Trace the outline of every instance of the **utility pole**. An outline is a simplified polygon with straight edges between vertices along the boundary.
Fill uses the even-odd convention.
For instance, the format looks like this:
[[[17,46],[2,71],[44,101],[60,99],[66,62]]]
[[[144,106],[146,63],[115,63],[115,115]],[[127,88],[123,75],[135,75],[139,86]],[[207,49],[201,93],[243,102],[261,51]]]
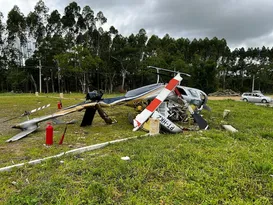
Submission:
[[[255,84],[254,86],[255,80],[255,75],[253,75],[252,84],[252,93],[254,90],[254,88]]]
[[[60,73],[59,61],[57,60],[56,60],[58,72],[58,85],[59,93],[61,93],[61,81],[60,83],[61,78]]]
[[[39,60],[39,91],[41,94],[42,90],[42,86],[41,73],[42,66],[41,65],[41,60]]]

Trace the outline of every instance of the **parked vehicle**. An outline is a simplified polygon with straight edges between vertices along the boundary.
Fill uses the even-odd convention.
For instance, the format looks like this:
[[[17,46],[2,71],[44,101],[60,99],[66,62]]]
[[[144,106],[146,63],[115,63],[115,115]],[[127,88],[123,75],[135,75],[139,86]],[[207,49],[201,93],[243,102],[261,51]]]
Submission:
[[[257,93],[261,94],[263,93],[259,90],[253,90],[252,93]]]
[[[242,94],[241,99],[242,100],[246,102],[262,103],[267,103],[272,102],[272,98],[268,97],[269,96],[264,96],[262,93],[258,92],[247,92]]]

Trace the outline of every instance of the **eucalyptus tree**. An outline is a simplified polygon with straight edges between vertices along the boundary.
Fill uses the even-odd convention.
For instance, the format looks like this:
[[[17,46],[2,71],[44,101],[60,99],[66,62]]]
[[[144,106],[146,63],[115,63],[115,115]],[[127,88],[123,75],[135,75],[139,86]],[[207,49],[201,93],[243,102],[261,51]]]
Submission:
[[[107,65],[109,69],[107,69],[107,73],[106,74],[108,79],[109,85],[110,86],[109,91],[112,92],[113,90],[115,77],[118,75],[121,69],[119,69],[123,66],[124,54],[124,48],[125,48],[127,43],[127,39],[120,34],[116,34],[114,38],[113,39],[110,49],[110,58]]]
[[[46,29],[48,21],[48,13],[49,9],[48,8],[43,1],[44,0],[39,0],[35,6],[34,9],[34,11],[29,13],[26,19],[27,26],[29,31],[29,36],[33,37],[35,41],[36,45],[36,47],[39,47],[43,39],[45,38],[46,34]]]
[[[4,47],[4,38],[5,26],[3,22],[3,15],[0,11],[0,73],[1,73],[0,77],[1,87],[1,91],[4,91],[4,87],[6,80],[6,74],[7,76],[6,69],[6,65],[7,59],[5,58]]]
[[[103,61],[103,64],[99,67],[96,70],[96,74],[97,80],[96,78],[97,84],[97,89],[103,88],[103,86],[105,90],[111,90],[113,89],[113,85],[108,83],[109,82],[113,82],[112,77],[112,76],[115,77],[115,72],[112,72],[113,70],[111,61],[113,60],[111,50],[113,34],[117,32],[113,26],[111,26],[108,32],[104,32],[101,36],[100,47],[100,57]]]
[[[244,91],[249,88],[244,86],[244,83],[247,78],[250,78],[246,76],[247,71],[247,67],[246,54],[244,47],[239,48],[241,49],[237,48],[233,51],[233,52],[236,57],[236,61],[234,66],[234,70],[236,74],[235,77],[238,82],[237,86],[239,89],[240,90]]]
[[[111,37],[109,32],[103,30],[102,26],[107,22],[107,18],[104,16],[103,12],[100,11],[97,13],[95,19],[89,8],[89,14],[90,14],[89,18],[90,20],[88,24],[89,26],[89,36],[91,40],[90,44],[92,52],[98,57],[98,58],[103,59],[103,55],[109,58],[104,59],[107,61],[102,64],[104,66],[102,67],[98,65],[97,65],[96,69],[97,75],[99,77],[98,73],[103,73],[105,70],[105,66],[106,68],[109,64],[110,53],[109,48],[111,45]],[[97,76],[97,80],[98,88],[99,90],[99,81],[101,80]]]
[[[198,52],[199,50],[198,45],[199,47],[199,43],[197,39],[195,38],[191,41],[189,49],[189,60],[190,62],[194,60],[195,60],[194,54],[195,56],[195,54],[200,56],[201,57],[199,52]]]
[[[4,39],[3,38],[5,37],[3,36],[5,31],[5,27],[3,21],[3,15],[1,11],[0,14],[0,47],[1,49],[4,43]],[[1,53],[2,55],[2,52]]]
[[[49,17],[48,13],[49,9],[45,4],[43,0],[39,0],[36,4],[33,11],[30,12],[25,19],[26,19],[27,30],[28,36],[28,40],[27,49],[29,49],[30,45],[33,44],[35,45],[35,51],[37,59],[44,62],[42,63],[45,63],[45,57],[47,53],[48,52],[43,52],[43,51],[42,47],[46,47],[45,42],[47,45],[47,40],[46,42],[45,38],[47,35],[47,31],[48,17]],[[28,75],[31,76],[31,82],[35,81],[35,78],[32,77],[37,75],[35,74],[38,73],[38,69],[34,70],[32,69],[28,69]],[[51,78],[46,76],[50,75],[50,70],[48,69],[43,69],[43,73],[47,87],[48,89],[48,79]],[[32,56],[27,56],[27,58],[31,57]]]
[[[207,93],[213,92],[217,90],[218,86],[218,81],[216,77],[217,73],[217,68],[216,70],[217,65],[215,61],[211,60],[203,61],[201,57],[195,53],[192,65],[192,72],[191,74],[192,76],[190,80],[190,86],[192,86],[201,89]]]
[[[255,70],[253,70],[253,78],[252,76],[253,85],[254,87],[254,83],[255,79],[257,79],[258,89],[265,91],[265,90],[269,90],[268,88],[271,83],[269,82],[273,80],[267,77],[271,76],[270,74],[270,70],[272,73],[272,67],[271,69],[272,63],[270,63],[270,49],[263,46],[261,49],[257,48],[255,49],[256,53],[258,53],[256,58],[257,60],[256,67],[255,65]],[[272,87],[270,90],[271,90],[272,93]]]
[[[234,62],[231,55],[231,52],[228,46],[227,48],[226,46],[225,50],[219,58],[217,62],[218,74],[219,79],[219,83],[221,84],[222,89],[226,89],[227,83],[227,79],[232,71],[232,67],[234,64]]]
[[[130,82],[126,84],[128,84],[132,83],[135,84],[136,80],[136,75],[137,77],[139,71],[140,65],[143,60],[144,56],[145,44],[147,40],[146,31],[142,28],[137,35],[132,34],[127,38],[120,35],[116,35],[113,39],[113,43],[110,50],[112,61],[113,59],[112,66],[115,71],[115,75],[121,75],[121,83],[120,88],[123,92],[125,89],[125,82]],[[131,79],[130,77],[127,81],[126,79],[129,73],[130,73]],[[115,31],[114,27],[112,30]]]
[[[93,39],[91,38],[93,32],[96,27],[95,21],[94,12],[90,7],[90,6],[86,5],[82,10],[81,17],[82,15],[83,21],[80,22],[83,24],[80,31],[82,36],[81,43],[85,46],[90,47],[88,48],[92,49],[92,45],[93,45],[92,41]]]
[[[37,58],[37,60],[41,60],[41,64],[43,68],[43,74],[46,85],[48,86],[48,83],[51,82],[51,91],[55,93],[55,86],[57,79],[59,83],[60,71],[58,65],[54,57],[59,54],[66,52],[68,48],[64,38],[60,35],[55,34],[57,35],[50,36],[46,36],[42,42],[39,48],[39,50],[35,51],[34,54],[33,58]],[[64,89],[60,86],[63,85],[58,83],[58,89],[60,93]]]
[[[210,41],[210,54],[209,59],[213,60],[213,61],[217,62],[222,55],[222,54],[224,51],[226,44],[226,43],[224,39],[220,40],[216,37],[213,37]]]
[[[101,11],[100,11],[95,15],[93,10],[88,5],[83,8],[81,14],[79,11],[77,14],[76,27],[78,34],[77,38],[76,39],[78,44],[82,44],[89,47],[95,54],[99,56],[100,37],[102,36],[104,31],[103,32],[102,25],[107,22],[107,19]]]
[[[77,23],[79,15],[80,15],[81,8],[80,7],[76,2],[72,2],[67,6],[65,7],[65,11],[63,16],[62,16],[61,20],[63,27],[65,39],[67,44],[69,48],[72,48],[76,43],[76,35],[78,34],[79,30]]]
[[[13,52],[13,55],[17,55],[16,58],[12,58],[8,60],[13,60],[17,61],[17,63],[22,65],[22,56],[21,47],[25,45],[26,43],[26,23],[24,15],[20,10],[18,6],[14,6],[12,10],[8,13],[7,23],[6,30],[7,28],[7,32],[8,48],[9,46],[11,52]]]
[[[181,72],[190,74],[192,71],[190,69],[191,67],[183,60],[184,59],[179,57],[177,58],[173,61],[172,62],[170,66],[171,69],[176,71],[180,71]],[[185,84],[187,84],[188,80],[189,82],[188,78],[184,78],[182,83]]]
[[[219,82],[221,85],[222,89],[226,89],[226,80],[227,76],[231,71],[233,69],[231,69],[233,62],[231,56],[231,52],[229,48],[225,39],[220,39],[222,40],[218,40],[217,46],[215,50],[216,52],[214,60],[216,61],[217,65]]]
[[[51,81],[52,85],[52,89],[53,93],[55,90],[54,81],[55,80],[57,75],[58,81],[58,88],[59,92],[63,92],[63,83],[64,78],[61,79],[60,71],[60,67],[58,67],[58,63],[55,59],[55,56],[63,53],[70,49],[72,44],[67,44],[67,40],[68,39],[64,38],[67,33],[66,29],[63,29],[63,26],[62,21],[65,21],[64,20],[58,10],[53,10],[55,11],[52,11],[48,18],[47,27],[46,26],[47,35],[44,41],[49,43],[47,45],[45,44],[48,49],[47,49],[46,58],[47,62],[46,63],[50,68]],[[42,49],[46,49],[47,48],[42,48]]]
[[[146,49],[145,51],[146,57],[150,57],[157,56],[157,50],[160,46],[161,41],[159,37],[155,35],[152,35],[148,40],[146,45]]]
[[[104,32],[102,26],[107,22],[107,18],[104,15],[102,11],[99,11],[96,16],[95,18],[96,24],[96,29],[94,29],[93,34],[94,41],[94,45],[96,49],[96,55],[99,56],[100,56],[100,37],[103,33]]]
[[[147,57],[146,52],[146,46],[148,42],[148,37],[145,29],[141,28],[138,33],[134,36],[130,35],[135,38],[133,39],[132,39],[130,44],[130,37],[128,40],[128,46],[127,51],[129,48],[129,52],[130,50],[128,57],[130,58],[127,58],[128,64],[127,68],[125,72],[123,71],[121,75],[125,77],[126,72],[131,74],[128,79],[132,84],[133,88],[134,87],[140,83],[142,84],[144,82],[138,80],[140,76],[143,77],[144,75],[143,71],[145,64],[144,62]]]
[[[186,39],[184,38],[178,38],[176,41],[176,43],[177,51],[183,60],[187,63],[189,63],[189,53],[190,41],[187,37]]]
[[[102,62],[100,58],[96,56],[92,55],[88,49],[82,46],[77,46],[75,47],[74,47],[68,52],[61,54],[56,55],[55,58],[59,63],[59,65],[62,69],[61,71],[63,76],[70,77],[80,76],[78,79],[79,79],[83,93],[89,92],[89,84],[87,84],[87,73],[93,70]]]
[[[22,47],[26,44],[26,23],[24,15],[20,10],[18,6],[14,6],[10,12],[8,13],[6,30],[7,34],[7,44],[5,44],[4,53],[5,53],[5,57],[7,61],[7,69],[8,67],[7,76],[7,80],[10,85],[12,85],[12,89],[19,89],[19,85],[20,87],[24,82],[26,76],[24,70],[23,70],[18,67],[23,65]]]
[[[176,42],[174,38],[173,38],[168,34],[166,34],[161,40],[161,48],[158,53],[158,55],[161,55],[165,60],[168,65],[170,65],[175,58],[175,56],[177,52]]]
[[[151,76],[151,72],[145,68],[147,65],[165,68],[172,69],[175,65],[174,61],[178,60],[179,59],[183,59],[182,52],[178,49],[176,40],[173,38],[168,34],[166,34],[162,39],[155,35],[153,35],[147,40],[145,52],[145,61],[143,64],[142,74],[142,78],[143,82],[147,81],[154,82],[156,81],[156,75],[152,74]],[[165,80],[164,77],[160,77]]]
[[[114,46],[113,42],[115,38],[118,34],[118,30],[113,26],[111,26],[108,31],[103,32],[103,33],[100,38],[100,57],[103,61],[103,63],[96,69],[97,83],[97,89],[104,88],[105,92],[106,91],[112,92],[114,84],[114,81],[117,74],[114,64],[116,63],[116,59],[113,58],[113,54],[112,50],[113,44]],[[94,54],[96,53],[95,51]]]
[[[8,14],[7,22],[7,26],[8,42],[14,45],[16,42],[14,42],[18,39],[20,44],[23,45],[26,43],[26,23],[24,15],[20,10],[18,6],[15,5],[12,9]]]
[[[57,11],[59,10],[55,10],[51,12],[47,20],[46,33],[47,31],[47,37],[57,36],[61,36],[62,34],[62,30],[61,26],[62,28],[61,16],[59,12]]]

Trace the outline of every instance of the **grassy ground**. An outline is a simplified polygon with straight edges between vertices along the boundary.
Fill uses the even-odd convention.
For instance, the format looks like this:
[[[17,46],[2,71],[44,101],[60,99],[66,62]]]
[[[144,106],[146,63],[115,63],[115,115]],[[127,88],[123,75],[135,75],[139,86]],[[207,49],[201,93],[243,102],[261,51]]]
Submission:
[[[151,137],[143,137],[113,145],[95,151],[53,159],[34,166],[30,165],[0,173],[0,204],[7,204],[169,204],[273,204],[273,129],[272,122],[273,108],[229,100],[209,101],[212,112],[204,112],[204,116],[208,121],[211,129],[207,131],[189,132],[173,135],[164,134]],[[127,114],[133,109],[123,106],[105,109],[111,118],[117,119],[118,123],[111,125],[105,125],[104,121],[96,116],[93,126],[85,128],[79,127],[83,112],[74,113],[61,119],[65,121],[75,119],[80,120],[75,124],[69,125],[62,147],[57,144],[66,125],[54,125],[54,145],[50,147],[44,147],[46,123],[42,123],[38,131],[17,142],[9,143],[4,142],[19,131],[10,129],[12,125],[25,119],[20,118],[0,125],[0,167],[6,166],[57,154],[75,148],[128,137],[145,135],[144,131],[132,132],[132,126],[128,123]],[[28,110],[50,103],[51,107],[36,114],[34,116],[49,114],[56,111],[58,99],[46,95],[38,97],[31,95],[1,95],[0,96],[0,121],[17,116]],[[79,102],[85,97],[79,94],[71,94],[62,100],[65,107]],[[230,124],[240,131],[236,133],[228,133],[221,128],[221,124]],[[223,121],[223,109],[230,109],[230,115]],[[120,159],[125,156],[129,156],[131,160],[125,161]]]

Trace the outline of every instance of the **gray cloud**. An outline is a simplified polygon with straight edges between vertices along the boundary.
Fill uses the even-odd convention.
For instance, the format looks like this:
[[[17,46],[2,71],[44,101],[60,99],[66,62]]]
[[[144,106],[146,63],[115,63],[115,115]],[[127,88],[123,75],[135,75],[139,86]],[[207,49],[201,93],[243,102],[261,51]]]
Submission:
[[[78,0],[77,3],[82,7],[88,5],[93,9],[95,13],[102,11],[108,20],[108,27],[112,25],[116,27],[122,35],[127,36],[132,33],[136,34],[143,27],[149,35],[154,34],[163,37],[167,32],[171,37],[178,38],[182,37],[191,39],[196,38],[202,38],[206,37],[213,38],[214,36],[226,39],[230,47],[249,46],[266,46],[271,47],[273,44],[273,27],[271,20],[273,17],[273,0],[239,0],[190,0],[131,0],[102,0],[98,1],[90,0]],[[0,0],[0,4],[6,3],[6,8],[11,9],[8,5],[17,4],[25,12],[32,10],[37,0],[16,0],[12,1],[4,0]],[[45,0],[46,5],[52,10],[57,9],[63,15],[64,8],[72,1],[64,0]],[[3,11],[3,6],[0,11]]]
[[[150,16],[143,17],[138,26],[140,27],[155,28],[155,29],[166,33],[170,33],[171,36],[180,37],[181,34],[189,34],[185,37],[195,38],[208,36],[211,37],[226,38],[231,43],[239,43],[244,40],[247,39],[259,37],[266,34],[270,34],[273,29],[271,21],[273,14],[272,10],[273,6],[273,1],[260,1],[256,3],[249,1],[243,1],[239,4],[235,1],[226,1],[226,3],[220,3],[221,1],[217,0],[197,1],[199,0],[189,1],[174,1],[174,0],[169,3],[165,2],[157,3]],[[146,21],[143,20],[147,17]]]

